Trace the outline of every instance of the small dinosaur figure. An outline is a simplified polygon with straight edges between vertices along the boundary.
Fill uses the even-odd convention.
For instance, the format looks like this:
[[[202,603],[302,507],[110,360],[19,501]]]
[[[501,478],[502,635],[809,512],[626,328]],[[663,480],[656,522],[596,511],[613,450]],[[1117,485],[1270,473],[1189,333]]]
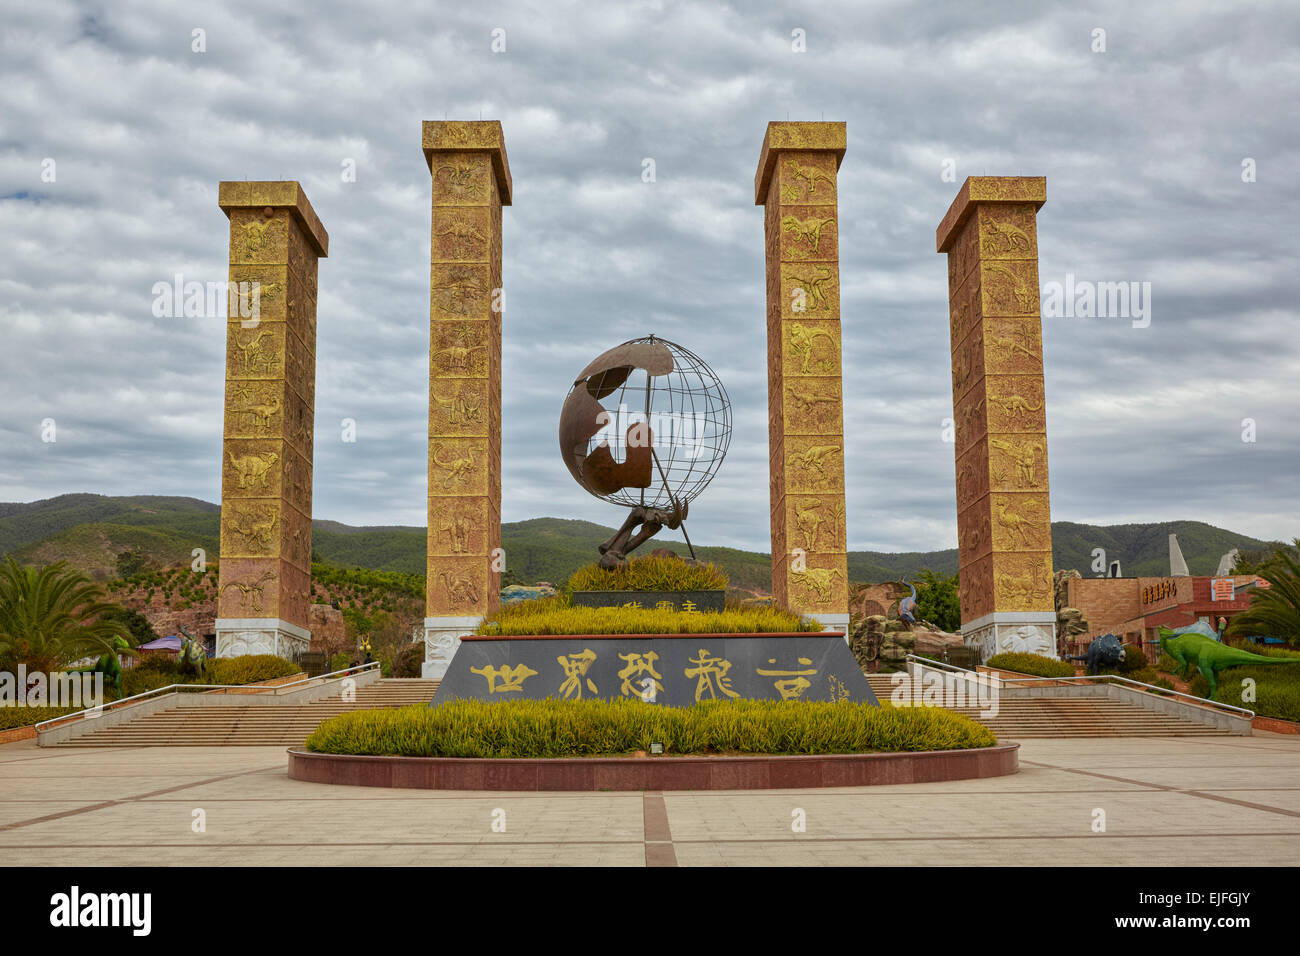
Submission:
[[[200,673],[208,657],[201,643],[190,635],[183,625],[179,628],[184,638],[181,649],[178,654],[177,661],[183,673],[193,675]]]
[[[1222,644],[1200,633],[1191,632],[1178,635],[1170,629],[1162,627],[1158,629],[1158,642],[1163,650],[1178,662],[1183,679],[1190,678],[1193,664],[1209,682],[1209,697],[1213,698],[1217,690],[1217,676],[1221,671],[1236,667],[1290,664],[1300,664],[1300,658],[1291,659],[1262,656]]]
[[[901,618],[910,624],[917,624],[917,593],[914,585],[909,582],[905,582],[911,591],[910,596],[902,598],[899,603],[899,613]]]
[[[1102,668],[1113,667],[1117,666],[1124,656],[1123,646],[1119,638],[1114,633],[1107,633],[1097,638],[1090,643],[1084,655],[1070,656],[1064,659],[1085,661],[1087,673],[1093,675],[1099,673]]]

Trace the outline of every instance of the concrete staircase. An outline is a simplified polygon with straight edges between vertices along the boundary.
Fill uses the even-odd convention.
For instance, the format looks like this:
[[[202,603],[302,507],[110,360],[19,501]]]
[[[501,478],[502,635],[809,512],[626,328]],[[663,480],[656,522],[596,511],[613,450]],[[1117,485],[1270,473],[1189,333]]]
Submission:
[[[298,705],[240,705],[217,707],[179,706],[84,735],[55,745],[67,747],[224,746],[300,746],[324,719],[349,711],[399,707],[429,703],[440,682],[426,679],[382,679],[357,689],[355,702],[344,702],[337,695]]]
[[[1124,701],[1102,698],[1020,698],[1003,695],[998,699],[998,711],[995,717],[983,718],[976,707],[949,708],[974,719],[990,729],[999,739],[1143,737],[1170,736],[1226,736],[1230,731],[1172,715],[1164,714]],[[887,700],[894,689],[888,674],[867,675],[868,682],[879,699]]]

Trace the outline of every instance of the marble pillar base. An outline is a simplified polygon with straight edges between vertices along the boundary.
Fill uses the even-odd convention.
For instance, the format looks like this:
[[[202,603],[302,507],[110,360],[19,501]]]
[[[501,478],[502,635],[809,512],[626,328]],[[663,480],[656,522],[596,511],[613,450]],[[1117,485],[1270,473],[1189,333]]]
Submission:
[[[443,679],[452,659],[461,642],[460,638],[473,633],[482,620],[481,616],[441,616],[425,618],[425,657],[422,667],[422,677],[426,679]]]
[[[274,618],[224,619],[218,618],[215,623],[216,637],[216,657],[225,658],[259,654],[272,654],[291,660],[297,653],[309,651],[311,634],[308,629]]]
[[[966,645],[979,648],[983,662],[998,653],[1029,653],[1059,659],[1056,638],[1056,612],[994,612],[962,626],[961,634]]]
[[[850,622],[850,615],[847,611],[843,613],[813,613],[803,615],[804,621],[815,621],[821,625],[824,631],[843,631],[845,642],[849,640]]]

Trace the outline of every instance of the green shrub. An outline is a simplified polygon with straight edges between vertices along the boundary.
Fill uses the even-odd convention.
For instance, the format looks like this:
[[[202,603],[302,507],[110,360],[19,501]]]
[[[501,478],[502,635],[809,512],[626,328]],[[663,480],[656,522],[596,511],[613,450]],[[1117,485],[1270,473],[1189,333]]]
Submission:
[[[1168,689],[1174,689],[1173,683],[1159,674],[1154,668],[1148,667],[1143,669],[1123,673],[1119,675],[1128,679]]]
[[[152,654],[145,657],[133,668],[122,671],[122,697],[129,697],[172,684],[203,683],[199,675],[181,673],[175,661],[164,655]]]
[[[203,683],[234,685],[244,685],[291,675],[299,672],[299,667],[286,659],[275,655],[262,654],[228,658],[218,658],[207,661]]]
[[[990,658],[984,663],[989,667],[1002,669],[1035,676],[1048,677],[1075,677],[1075,668],[1068,662],[1056,660],[1042,655],[1023,653],[1001,653]]]
[[[338,652],[331,657],[329,670],[332,672],[343,670],[351,666],[352,660],[354,655],[347,652]]]
[[[572,575],[566,585],[566,591],[608,591],[612,590],[661,591],[725,590],[728,580],[725,574],[711,563],[693,565],[682,559],[651,556],[630,558],[625,565],[613,570],[604,569],[593,563],[581,568]]]
[[[799,615],[772,607],[726,609],[721,612],[694,612],[617,607],[597,608],[571,606],[565,594],[519,602],[503,606],[484,620],[477,629],[477,634],[525,635],[792,632],[813,632],[822,630],[816,622],[804,622]]]
[[[456,700],[435,707],[416,705],[406,708],[351,712],[324,721],[305,743],[309,750],[323,753],[494,758],[601,756],[648,750],[651,741],[663,742],[666,753],[677,755],[731,753],[799,754],[890,752],[979,748],[997,743],[992,733],[974,720],[941,708],[874,706],[848,702],[708,701],[682,709],[633,701],[565,701],[549,699],[494,702]]]
[[[1221,671],[1218,676],[1218,688],[1214,700],[1239,707],[1245,707],[1262,716],[1300,722],[1300,667],[1240,667]],[[1209,691],[1208,681],[1194,669],[1188,693],[1202,697],[1208,697]],[[1243,700],[1243,681],[1253,679],[1256,700]]]
[[[0,731],[31,725],[81,710],[81,707],[36,707],[32,706],[12,707],[0,707]]]

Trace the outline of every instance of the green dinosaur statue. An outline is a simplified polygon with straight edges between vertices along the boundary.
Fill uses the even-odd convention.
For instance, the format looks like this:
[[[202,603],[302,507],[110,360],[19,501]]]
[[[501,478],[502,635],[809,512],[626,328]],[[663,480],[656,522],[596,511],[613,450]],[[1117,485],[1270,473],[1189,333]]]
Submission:
[[[1214,699],[1217,689],[1217,676],[1220,671],[1236,667],[1288,664],[1300,664],[1300,658],[1290,659],[1262,656],[1220,643],[1199,633],[1186,633],[1179,635],[1167,628],[1159,627],[1158,632],[1158,641],[1163,650],[1178,662],[1184,679],[1190,678],[1193,664],[1207,680],[1209,685],[1209,697]]]
[[[114,690],[120,697],[122,693],[122,678],[123,672],[118,655],[125,653],[130,655],[135,654],[130,644],[119,635],[113,639],[113,651],[103,654],[93,666],[71,671],[71,673],[90,674],[103,672],[105,685]]]

